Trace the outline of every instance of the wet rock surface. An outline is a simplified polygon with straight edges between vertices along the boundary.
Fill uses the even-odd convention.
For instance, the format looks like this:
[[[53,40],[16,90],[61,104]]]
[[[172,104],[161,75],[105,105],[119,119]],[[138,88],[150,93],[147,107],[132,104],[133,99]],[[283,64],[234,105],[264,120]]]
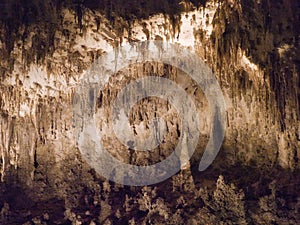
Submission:
[[[187,1],[158,6],[156,1],[147,1],[154,6],[143,16],[137,12],[123,13],[115,0],[113,8],[106,12],[107,8],[88,1],[59,4],[54,1],[34,1],[24,5],[15,1],[1,3],[6,7],[19,9],[23,17],[18,17],[7,9],[8,13],[1,16],[0,50],[0,135],[1,165],[0,224],[298,224],[300,220],[299,160],[300,156],[299,135],[299,69],[299,3],[293,0],[277,1],[191,1],[197,8]],[[159,63],[147,63],[143,65],[134,65],[128,70],[118,72],[97,96],[97,120],[100,130],[105,136],[103,142],[111,154],[122,161],[140,165],[147,165],[162,160],[171,153],[178,140],[180,125],[176,111],[166,102],[157,98],[149,98],[134,106],[129,117],[132,128],[139,134],[138,126],[145,126],[155,116],[164,115],[168,132],[163,143],[150,153],[135,153],[117,140],[110,127],[102,124],[109,118],[109,107],[119,90],[128,82],[146,75],[164,76],[177,82],[194,98],[200,115],[203,120],[198,146],[189,164],[177,174],[162,183],[145,187],[131,187],[115,184],[98,175],[82,157],[73,134],[73,100],[75,88],[83,74],[93,61],[106,52],[112,51],[114,46],[147,39],[167,41],[180,44],[196,52],[213,70],[222,88],[227,108],[227,130],[222,148],[214,163],[204,172],[198,172],[198,164],[208,139],[211,120],[207,101],[204,95],[185,74],[173,67]],[[133,1],[133,6],[124,3],[124,9],[144,9]]]

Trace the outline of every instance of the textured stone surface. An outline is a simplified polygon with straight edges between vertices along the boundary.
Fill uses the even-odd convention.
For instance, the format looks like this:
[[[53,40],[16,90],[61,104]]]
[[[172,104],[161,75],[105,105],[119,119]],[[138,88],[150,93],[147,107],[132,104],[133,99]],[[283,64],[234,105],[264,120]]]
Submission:
[[[295,1],[243,1],[208,1],[204,7],[194,8],[187,1],[182,5],[184,12],[168,16],[169,11],[154,10],[151,17],[124,18],[121,13],[111,18],[105,13],[83,4],[77,7],[38,6],[38,1],[33,4],[42,12],[54,7],[56,14],[44,14],[41,21],[37,18],[21,25],[11,19],[11,24],[1,17],[0,62],[0,131],[1,169],[0,220],[2,224],[121,224],[158,224],[162,223],[179,224],[244,224],[248,223],[263,224],[299,224],[299,160],[300,156],[299,93],[299,3]],[[197,52],[212,68],[222,88],[226,100],[228,121],[225,139],[221,150],[214,164],[205,172],[199,173],[196,168],[206,143],[210,123],[207,102],[202,92],[196,88],[194,83],[175,68],[158,63],[132,66],[128,74],[120,71],[99,96],[99,115],[106,114],[105,107],[110,105],[113,98],[123,85],[138,77],[153,74],[174,79],[194,97],[203,121],[199,146],[191,161],[191,165],[163,183],[153,186],[141,188],[125,187],[110,183],[101,177],[82,159],[73,135],[72,116],[72,104],[75,88],[83,73],[94,60],[117,45],[145,39],[162,40],[181,44]],[[146,124],[154,115],[154,111],[166,116],[168,132],[167,141],[150,154],[133,153],[117,141],[109,128],[101,130],[107,137],[104,142],[111,154],[127,162],[145,165],[161,160],[172,152],[178,136],[178,117],[172,108],[162,100],[151,98],[133,107],[130,122],[136,125]],[[52,21],[46,27],[42,20]]]

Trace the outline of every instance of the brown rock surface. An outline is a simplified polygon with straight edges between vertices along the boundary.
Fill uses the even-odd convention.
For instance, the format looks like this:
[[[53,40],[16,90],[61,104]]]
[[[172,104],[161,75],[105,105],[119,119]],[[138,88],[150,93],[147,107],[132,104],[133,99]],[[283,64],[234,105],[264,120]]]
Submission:
[[[85,0],[61,4],[57,1],[33,1],[25,4],[18,1],[1,1],[7,13],[1,16],[0,33],[0,171],[1,178],[0,209],[0,224],[205,224],[298,224],[300,220],[299,160],[300,154],[299,92],[300,88],[299,4],[296,0],[270,1],[247,0],[225,1],[184,1],[184,4],[149,1],[142,6],[134,1],[118,5],[119,1],[101,1],[98,5]],[[102,105],[97,109],[106,115],[105,107],[109,105],[121,87],[133,79],[150,74],[165,76],[176,81],[194,98],[203,122],[199,144],[189,166],[163,183],[145,187],[125,187],[109,182],[96,173],[82,158],[73,134],[73,99],[76,86],[85,70],[101,55],[120,44],[147,39],[164,40],[181,44],[195,51],[213,70],[222,88],[227,108],[227,126],[226,135],[220,152],[212,166],[204,172],[198,172],[198,164],[208,138],[211,121],[205,96],[185,74],[175,68],[158,63],[132,66],[128,74],[121,70],[97,97]],[[162,100],[151,98],[141,102],[132,109],[130,123],[134,126],[147,123],[156,114],[165,115],[168,131],[166,142],[150,153],[134,153],[117,141],[109,128],[102,130],[107,136],[103,142],[112,155],[131,164],[146,165],[164,159],[176,145],[180,126],[178,116],[172,107]],[[194,8],[190,3],[196,4],[206,2],[205,7]],[[101,6],[111,3],[111,8]],[[99,116],[99,125],[104,121]]]

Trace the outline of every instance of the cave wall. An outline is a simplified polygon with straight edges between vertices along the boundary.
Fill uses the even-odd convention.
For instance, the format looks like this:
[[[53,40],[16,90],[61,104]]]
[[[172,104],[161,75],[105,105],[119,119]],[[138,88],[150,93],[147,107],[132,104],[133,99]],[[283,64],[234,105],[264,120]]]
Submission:
[[[112,50],[114,46],[140,40],[159,39],[182,44],[197,52],[212,68],[221,86],[226,100],[228,121],[225,139],[220,153],[216,160],[215,166],[225,167],[239,163],[264,170],[271,167],[278,167],[294,171],[299,169],[300,148],[299,143],[299,86],[299,3],[293,0],[279,1],[224,1],[192,2],[199,7],[194,8],[188,2],[176,13],[169,4],[151,9],[146,16],[125,17],[125,12],[117,13],[118,3],[109,13],[98,10],[102,5],[96,6],[88,1],[81,3],[65,2],[60,4],[50,1],[35,1],[24,8],[19,1],[1,2],[8,8],[18,7],[23,13],[20,17],[12,13],[1,17],[0,62],[0,144],[1,154],[0,167],[1,181],[4,188],[14,184],[21,184],[30,198],[48,200],[53,198],[64,199],[64,204],[71,209],[80,204],[86,183],[96,192],[92,196],[108,195],[109,191],[105,182],[99,186],[95,179],[100,179],[82,159],[73,136],[72,115],[72,104],[75,88],[84,71],[101,55]],[[160,64],[153,64],[154,69],[162,74],[166,71]],[[109,204],[103,199],[93,199],[101,205]],[[177,70],[169,70],[170,76],[177,74]],[[128,6],[129,9],[141,10],[141,6],[133,7]],[[196,154],[197,160],[202,154],[201,149]],[[130,15],[140,15],[133,11]],[[37,11],[36,17],[30,15]],[[209,117],[205,123],[209,124]],[[134,72],[130,79],[135,77]],[[206,110],[205,106],[200,111]]]

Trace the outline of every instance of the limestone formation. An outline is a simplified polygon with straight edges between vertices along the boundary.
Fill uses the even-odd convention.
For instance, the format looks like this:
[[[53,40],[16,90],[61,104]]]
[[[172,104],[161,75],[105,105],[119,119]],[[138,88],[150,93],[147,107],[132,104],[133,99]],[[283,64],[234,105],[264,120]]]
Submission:
[[[300,224],[299,172],[300,166],[300,112],[299,97],[300,47],[299,4],[297,0],[244,0],[230,1],[226,0],[148,1],[58,1],[50,0],[20,1],[0,1],[3,12],[0,17],[0,224]],[[158,62],[132,65],[111,76],[105,87],[94,95],[97,127],[103,136],[103,144],[111,155],[124,162],[142,166],[153,164],[163,160],[171,154],[177,144],[181,128],[180,119],[173,106],[164,100],[154,97],[142,100],[131,109],[128,123],[135,135],[144,138],[151,134],[147,127],[153,118],[161,116],[166,123],[154,137],[163,142],[152,151],[143,152],[135,151],[117,139],[109,122],[111,118],[110,108],[119,91],[128,83],[138,78],[151,75],[171,79],[180,85],[195,101],[201,120],[199,142],[196,150],[190,161],[180,172],[164,182],[146,187],[123,186],[109,181],[96,172],[82,157],[74,134],[73,111],[76,88],[87,69],[101,56],[118,46],[148,40],[168,41],[196,52],[213,71],[223,91],[227,109],[227,124],[225,137],[221,150],[213,164],[204,172],[198,172],[198,165],[208,140],[212,120],[208,102],[203,92],[189,76],[177,68]],[[163,129],[168,132],[163,136]]]

